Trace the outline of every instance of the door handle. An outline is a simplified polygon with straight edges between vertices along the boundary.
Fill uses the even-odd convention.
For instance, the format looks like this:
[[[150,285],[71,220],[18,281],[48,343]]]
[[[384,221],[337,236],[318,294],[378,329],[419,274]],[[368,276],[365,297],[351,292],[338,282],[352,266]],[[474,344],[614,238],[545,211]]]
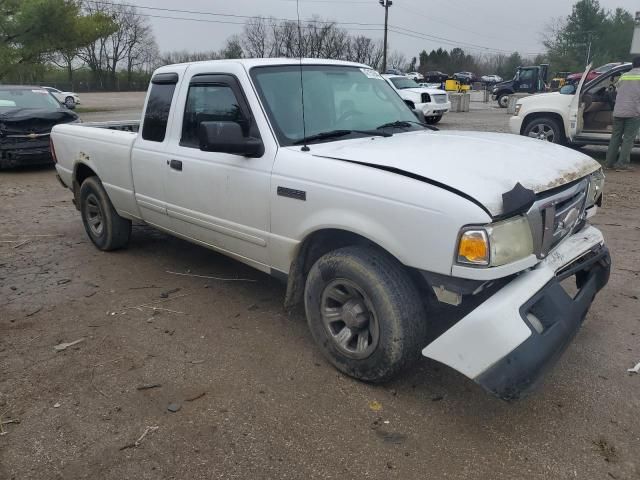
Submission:
[[[182,171],[182,161],[176,160],[171,160],[167,162],[169,164],[170,168],[180,171]]]

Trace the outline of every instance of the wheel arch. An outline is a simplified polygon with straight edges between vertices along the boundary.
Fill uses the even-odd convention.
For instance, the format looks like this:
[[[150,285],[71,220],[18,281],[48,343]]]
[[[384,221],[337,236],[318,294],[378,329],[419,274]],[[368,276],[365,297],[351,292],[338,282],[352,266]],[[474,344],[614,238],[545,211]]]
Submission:
[[[74,167],[72,178],[72,189],[74,196],[74,203],[79,211],[79,203],[80,187],[85,180],[90,177],[94,176],[98,176],[94,169],[85,163],[79,161]]]
[[[428,287],[424,279],[416,270],[405,265],[390,251],[378,243],[362,235],[343,228],[325,228],[309,233],[298,246],[294,254],[287,279],[287,289],[285,299],[285,308],[291,308],[302,303],[307,275],[317,260],[327,253],[348,246],[359,246],[372,247],[380,250],[392,257],[402,265],[415,283],[421,290]]]

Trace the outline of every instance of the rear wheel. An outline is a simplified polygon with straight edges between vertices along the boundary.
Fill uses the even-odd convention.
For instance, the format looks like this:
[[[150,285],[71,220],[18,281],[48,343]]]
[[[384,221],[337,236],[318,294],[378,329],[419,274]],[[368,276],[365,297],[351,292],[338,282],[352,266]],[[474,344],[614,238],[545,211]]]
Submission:
[[[86,179],[80,187],[80,209],[83,222],[86,232],[96,247],[104,251],[109,251],[124,247],[128,244],[131,232],[131,221],[118,215],[100,181],[97,177],[93,176]]]
[[[69,96],[65,98],[65,106],[70,109],[75,109],[76,105],[75,99],[73,97]]]
[[[506,108],[508,107],[509,95],[505,93],[498,95],[497,100],[498,105],[502,108]]]
[[[540,117],[534,119],[527,124],[523,132],[523,134],[529,137],[548,142],[558,144],[565,144],[565,137],[562,128],[556,119],[549,117]]]
[[[436,124],[441,121],[442,117],[442,115],[438,116],[434,116],[428,117],[425,118],[427,124],[431,124],[432,125]]]
[[[426,339],[426,321],[424,308],[417,290],[407,273],[399,262],[384,252],[374,248],[353,246],[340,249],[326,254],[315,263],[308,275],[305,290],[305,307],[310,330],[323,355],[340,371],[357,379],[370,382],[381,382],[390,379],[419,356]]]

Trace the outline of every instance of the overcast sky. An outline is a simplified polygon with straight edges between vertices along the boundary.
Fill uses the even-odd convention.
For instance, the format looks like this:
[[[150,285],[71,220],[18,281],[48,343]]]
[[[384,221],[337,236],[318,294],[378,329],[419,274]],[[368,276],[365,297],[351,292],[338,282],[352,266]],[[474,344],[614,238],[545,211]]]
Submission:
[[[402,29],[406,34],[389,32],[390,50],[399,50],[410,58],[423,49],[461,47],[473,53],[507,51],[517,50],[525,55],[542,52],[542,34],[552,19],[568,15],[574,2],[570,0],[393,0],[388,23],[396,30]],[[150,18],[161,51],[178,50],[203,51],[220,49],[228,36],[241,32],[244,19],[232,15],[259,15],[293,19],[296,17],[296,2],[292,0],[156,0],[127,0],[139,7],[155,7],[151,9],[140,8],[138,12],[155,16]],[[301,19],[307,19],[313,15],[343,23],[342,27],[354,34],[362,34],[381,39],[384,10],[377,0],[300,0]],[[640,8],[640,0],[600,0],[601,5],[608,9],[622,7],[633,13]],[[227,17],[158,10],[162,8],[231,15]],[[176,19],[176,17],[204,20],[209,22]],[[212,23],[213,21],[234,22],[239,24]],[[155,18],[159,16],[173,19]]]

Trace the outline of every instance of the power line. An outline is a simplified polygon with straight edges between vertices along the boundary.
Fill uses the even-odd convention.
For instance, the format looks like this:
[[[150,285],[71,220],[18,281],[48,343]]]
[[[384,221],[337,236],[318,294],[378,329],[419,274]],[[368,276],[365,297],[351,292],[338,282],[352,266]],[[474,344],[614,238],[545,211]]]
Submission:
[[[141,9],[146,10],[195,15],[205,15],[209,16],[251,19],[259,18],[261,16],[256,16],[232,14],[218,13],[207,11],[190,10],[154,7],[134,4],[118,3],[106,0],[86,0],[92,3],[100,5],[121,6]],[[354,22],[342,22],[314,19],[306,20],[307,23],[333,24],[342,25],[373,26],[382,27],[383,24]],[[295,23],[298,20],[278,17],[263,17],[270,19]],[[193,19],[197,20],[201,19]]]
[[[115,2],[106,0],[86,0],[89,2],[98,5],[121,6],[139,9],[171,13],[178,13],[190,15],[201,15],[237,19],[244,19],[244,21],[239,21],[185,17],[165,16],[148,13],[132,12],[137,16],[160,19],[234,25],[246,25],[246,21],[261,18],[268,20],[296,23],[295,19],[276,17],[266,17],[219,13],[207,11],[163,8]],[[438,36],[427,34],[395,25],[388,25],[389,31],[400,35],[423,40],[438,41],[446,45],[480,51],[489,51],[497,53],[513,53],[510,51],[493,48]],[[349,30],[358,31],[371,31],[384,32],[383,24],[355,22],[342,22],[311,19],[304,21],[308,24],[339,25],[349,25]],[[267,25],[276,28],[283,26],[275,23],[268,23]],[[300,28],[310,29],[316,27],[312,25],[304,25]],[[361,27],[380,27],[378,28],[359,28]],[[524,53],[528,55],[536,55],[533,53]]]
[[[395,33],[415,38],[434,41],[435,40],[455,46],[485,51],[491,51],[497,53],[511,54],[513,51],[494,48],[462,41],[449,39],[447,38],[423,33],[395,25],[390,25],[390,29]],[[539,53],[526,52],[522,53],[526,55],[536,55]]]

